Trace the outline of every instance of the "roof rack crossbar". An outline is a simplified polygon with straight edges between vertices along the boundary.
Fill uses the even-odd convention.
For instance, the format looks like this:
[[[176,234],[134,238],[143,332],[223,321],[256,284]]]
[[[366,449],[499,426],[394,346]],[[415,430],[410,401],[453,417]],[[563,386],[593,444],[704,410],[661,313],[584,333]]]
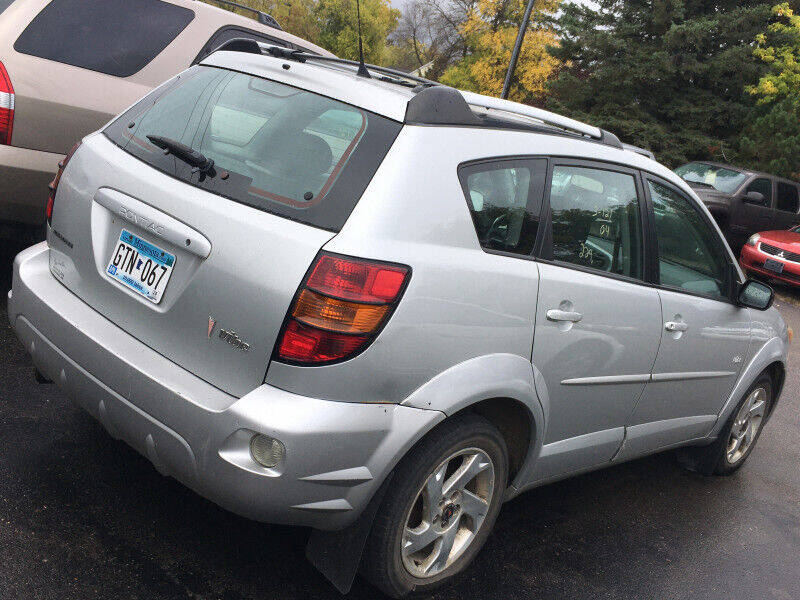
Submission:
[[[256,16],[256,20],[262,24],[283,31],[283,29],[278,22],[272,15],[245,5],[229,0],[209,0],[209,1],[247,11],[252,13]]]
[[[299,50],[293,50],[283,47],[245,38],[234,38],[220,45],[214,52],[221,51],[234,51],[265,54],[279,58],[301,62],[311,61],[322,62],[358,67],[360,63],[356,61],[334,57],[323,56]],[[398,70],[371,64],[366,64],[368,70],[398,79],[410,81],[427,87],[441,85],[436,82]]]
[[[506,100],[483,95],[472,92],[459,90],[469,105],[516,115],[520,115],[540,121],[545,124],[579,133],[599,140],[603,139],[603,131],[599,128],[552,112]]]

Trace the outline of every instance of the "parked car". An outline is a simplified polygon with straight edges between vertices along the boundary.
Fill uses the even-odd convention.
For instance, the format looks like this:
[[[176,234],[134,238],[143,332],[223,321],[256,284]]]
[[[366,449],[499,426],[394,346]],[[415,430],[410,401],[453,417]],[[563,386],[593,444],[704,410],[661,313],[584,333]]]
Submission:
[[[775,229],[786,229],[800,222],[800,183],[765,173],[747,170],[724,164],[704,162],[693,162],[677,168],[675,172],[690,185],[707,206],[718,223],[732,248],[737,251],[750,236],[757,232]]]
[[[742,248],[740,258],[740,263],[745,272],[757,278],[773,278],[794,285],[800,285],[800,226],[796,226],[788,230],[767,231],[753,234]]]
[[[281,30],[269,16],[260,12],[256,21],[195,0],[105,0],[96,3],[83,0],[0,0],[0,225],[42,227],[48,186],[68,149],[83,136],[95,130],[157,86],[204,57],[228,39],[248,37],[278,45],[330,55],[327,51]]]
[[[671,448],[683,448],[682,461],[703,474],[729,474],[745,462],[780,397],[790,334],[765,284],[746,279],[707,210],[687,184],[661,164],[625,148],[612,133],[536,108],[449,88],[376,66],[366,78],[348,61],[317,58],[251,42],[235,42],[162,86],[75,149],[58,175],[46,240],[16,257],[8,317],[43,378],[56,382],[115,436],[128,442],[165,472],[223,507],[256,520],[314,527],[307,553],[341,590],[348,590],[357,568],[391,597],[432,590],[466,568],[488,537],[503,502],[534,486]]]

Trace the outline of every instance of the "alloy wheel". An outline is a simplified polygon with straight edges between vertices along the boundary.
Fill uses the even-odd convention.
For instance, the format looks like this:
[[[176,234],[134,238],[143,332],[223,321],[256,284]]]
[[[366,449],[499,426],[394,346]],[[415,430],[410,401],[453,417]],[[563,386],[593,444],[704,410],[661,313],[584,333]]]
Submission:
[[[417,495],[406,516],[402,540],[401,554],[404,566],[409,573],[418,578],[429,578],[438,574],[458,560],[474,540],[483,523],[491,505],[494,489],[495,467],[488,454],[479,448],[467,448],[453,454],[439,464],[429,476]]]
[[[759,387],[752,391],[738,412],[732,426],[726,450],[726,458],[728,463],[732,465],[741,460],[746,454],[752,445],[762,425],[767,406],[767,393],[765,389]]]

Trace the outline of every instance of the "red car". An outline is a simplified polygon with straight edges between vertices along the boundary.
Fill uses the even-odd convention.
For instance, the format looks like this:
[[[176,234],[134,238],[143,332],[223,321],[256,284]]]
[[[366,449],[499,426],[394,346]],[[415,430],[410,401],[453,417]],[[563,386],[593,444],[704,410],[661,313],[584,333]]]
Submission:
[[[742,268],[750,275],[774,278],[790,284],[800,285],[800,224],[788,230],[769,231],[753,234],[747,241],[741,250],[740,261]]]

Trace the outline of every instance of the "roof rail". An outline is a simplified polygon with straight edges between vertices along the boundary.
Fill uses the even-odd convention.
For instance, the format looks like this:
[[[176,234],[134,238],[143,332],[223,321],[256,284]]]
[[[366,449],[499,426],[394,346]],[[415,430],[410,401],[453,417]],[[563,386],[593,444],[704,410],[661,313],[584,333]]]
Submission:
[[[655,156],[653,152],[649,150],[638,147],[627,143],[623,143],[623,149],[634,152],[640,154],[649,158],[655,161]]]
[[[460,92],[469,105],[531,118],[546,124],[578,133],[600,140],[608,133],[597,127],[545,110],[511,101],[466,91]]]
[[[283,29],[275,18],[269,14],[247,6],[228,0],[206,0],[206,1],[220,4],[247,11],[252,13],[256,16],[256,20],[261,24],[283,31]]]
[[[235,51],[266,55],[287,60],[292,60],[303,63],[310,60],[357,67],[361,64],[357,61],[333,57],[323,56],[299,50],[290,49],[246,38],[234,38],[224,43],[212,52],[223,51]],[[377,79],[415,88],[422,87],[440,86],[439,83],[398,70],[366,63],[367,70],[387,76]]]

